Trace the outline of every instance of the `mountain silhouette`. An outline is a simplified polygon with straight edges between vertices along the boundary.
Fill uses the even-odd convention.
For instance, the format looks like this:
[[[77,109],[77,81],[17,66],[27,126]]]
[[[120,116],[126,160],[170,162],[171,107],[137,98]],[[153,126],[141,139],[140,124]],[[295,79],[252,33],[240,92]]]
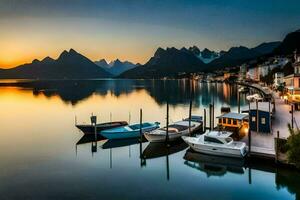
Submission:
[[[178,73],[189,73],[194,72],[201,71],[205,65],[202,61],[195,56],[192,52],[185,48],[179,50],[173,47],[165,49],[158,48],[155,53],[146,64],[132,69],[125,72],[120,75],[121,78],[156,78],[177,76]]]
[[[282,43],[273,51],[274,54],[281,55],[286,55],[293,54],[293,53],[296,49],[299,53],[300,49],[300,30],[297,31],[293,32],[292,32],[287,35],[284,39]]]
[[[126,71],[135,67],[137,66],[133,63],[128,61],[125,61],[123,62],[118,59],[112,61],[108,64],[105,59],[101,59],[101,60],[95,62],[95,64],[96,64],[101,67],[108,72],[115,76],[117,76]]]
[[[227,52],[222,52],[221,56],[210,63],[208,65],[207,71],[209,71],[219,69],[226,67],[234,67],[240,65],[249,60],[258,58],[258,57],[266,55],[272,53],[273,50],[280,45],[280,42],[271,42],[267,43],[263,43],[253,48],[248,48],[243,46],[235,47],[230,48]]]
[[[78,53],[75,50],[71,49],[68,51],[63,51],[60,55],[57,60],[47,57],[40,61],[36,59],[32,61],[32,63],[21,65],[17,67],[9,69],[0,69],[0,78],[31,79],[83,79],[100,78],[104,78],[111,77],[112,75],[96,65],[90,60],[84,56]]]

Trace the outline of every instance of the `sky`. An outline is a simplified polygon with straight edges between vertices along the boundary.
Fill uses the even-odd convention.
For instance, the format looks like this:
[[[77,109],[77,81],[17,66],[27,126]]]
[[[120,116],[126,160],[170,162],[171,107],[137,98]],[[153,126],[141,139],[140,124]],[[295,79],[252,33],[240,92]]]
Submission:
[[[287,33],[300,29],[300,14],[299,10],[300,0],[253,0],[249,1],[243,0],[177,0],[50,0],[0,0],[0,68],[10,68],[25,63],[30,63],[34,58],[41,59],[47,56],[57,58],[62,51],[72,48],[94,61],[103,58],[109,61],[117,58],[143,64],[148,61],[158,47],[187,47],[195,45],[201,49],[208,48],[212,50],[227,50],[233,46],[242,46],[253,47],[263,42],[276,41],[282,40]]]

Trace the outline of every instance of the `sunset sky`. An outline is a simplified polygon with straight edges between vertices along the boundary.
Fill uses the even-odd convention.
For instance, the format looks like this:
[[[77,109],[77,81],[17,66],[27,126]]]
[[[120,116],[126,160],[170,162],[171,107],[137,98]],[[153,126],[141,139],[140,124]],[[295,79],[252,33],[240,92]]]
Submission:
[[[0,68],[9,68],[31,61],[36,58],[41,59],[49,55],[55,59],[63,50],[73,48],[93,60],[104,58],[109,61],[117,58],[130,61],[144,63],[152,56],[157,47],[173,46],[178,47],[196,45],[201,49],[206,47],[215,50],[226,50],[232,46],[242,45],[252,47],[262,42],[283,40],[285,34],[300,28],[300,0],[253,0],[249,1],[239,0],[191,0],[187,1],[181,0],[53,0],[49,1],[43,0],[0,0]]]

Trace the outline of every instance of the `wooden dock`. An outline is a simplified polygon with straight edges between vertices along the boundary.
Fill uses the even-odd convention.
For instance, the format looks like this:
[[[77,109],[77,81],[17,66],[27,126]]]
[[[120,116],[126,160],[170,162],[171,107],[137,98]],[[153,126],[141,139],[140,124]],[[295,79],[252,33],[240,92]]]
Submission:
[[[259,147],[255,146],[251,146],[251,152],[249,152],[249,156],[254,157],[265,158],[270,159],[274,159],[276,158],[276,154],[274,149],[268,148]],[[248,145],[247,148],[248,149],[249,149]]]

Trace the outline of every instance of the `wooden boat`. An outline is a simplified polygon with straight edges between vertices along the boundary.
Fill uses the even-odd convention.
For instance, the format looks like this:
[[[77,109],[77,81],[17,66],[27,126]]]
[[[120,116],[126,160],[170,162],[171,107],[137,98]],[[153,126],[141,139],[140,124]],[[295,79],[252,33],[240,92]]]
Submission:
[[[101,131],[100,134],[104,137],[108,139],[122,139],[135,138],[140,137],[140,124],[135,124],[131,125],[123,126],[111,129]],[[146,133],[145,132],[154,130],[160,127],[158,122],[152,123],[148,123],[148,122],[146,123],[142,123],[141,130],[142,128],[142,134]]]
[[[125,126],[129,124],[125,121],[113,121],[115,122],[111,122],[101,123],[96,125],[97,132],[98,134],[102,131],[108,129],[117,128],[115,127]],[[91,125],[80,124],[82,125],[74,125],[79,129],[83,132],[83,133],[87,135],[94,134],[95,134],[95,129],[94,125],[90,124]]]
[[[247,154],[246,145],[244,142],[239,142],[233,141],[233,140],[230,136],[233,134],[230,132],[225,132],[211,131],[211,132],[203,134],[198,137],[194,137],[182,136],[182,139],[195,151],[201,153],[220,156],[233,157],[237,157],[241,158],[245,156]]]
[[[191,127],[189,127],[189,120],[188,118],[181,121],[176,122],[168,126],[168,131],[169,141],[173,141],[181,138],[181,136],[187,135],[191,132],[194,132],[200,129],[202,125],[202,117],[198,116],[192,116],[191,121]],[[166,127],[164,127],[144,134],[145,138],[150,142],[162,142],[166,141]]]

